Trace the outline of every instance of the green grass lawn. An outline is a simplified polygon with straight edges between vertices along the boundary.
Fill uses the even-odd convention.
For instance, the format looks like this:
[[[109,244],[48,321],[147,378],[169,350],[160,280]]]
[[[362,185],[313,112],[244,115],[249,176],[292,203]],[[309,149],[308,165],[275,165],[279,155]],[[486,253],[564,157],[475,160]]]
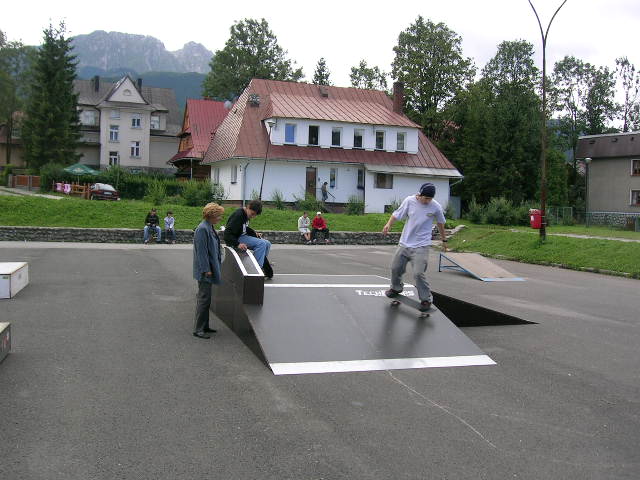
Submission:
[[[555,236],[548,236],[545,242],[541,243],[538,236],[525,232],[514,232],[508,227],[501,227],[482,225],[465,225],[469,226],[461,231],[450,242],[449,247],[457,251],[470,251],[492,256],[499,256],[528,263],[559,264],[576,269],[588,268],[618,272],[626,272],[640,279],[640,243],[627,242],[599,239],[585,239]]]
[[[100,228],[142,228],[146,214],[154,205],[144,201],[126,200],[115,202],[82,200],[75,198],[68,198],[57,200],[31,196],[0,196],[0,224],[14,226],[46,226]],[[329,213],[324,216],[331,231],[354,231],[375,232],[380,231],[389,218],[387,214],[346,215]],[[261,215],[251,221],[252,228],[260,230],[297,231],[297,219],[303,212],[266,208]],[[202,208],[171,204],[157,206],[160,219],[164,218],[167,210],[172,210],[176,219],[176,229],[193,229],[201,220]],[[237,207],[226,207],[222,225],[228,216]],[[393,231],[402,231],[402,222],[394,224]],[[316,212],[309,212],[312,217]]]

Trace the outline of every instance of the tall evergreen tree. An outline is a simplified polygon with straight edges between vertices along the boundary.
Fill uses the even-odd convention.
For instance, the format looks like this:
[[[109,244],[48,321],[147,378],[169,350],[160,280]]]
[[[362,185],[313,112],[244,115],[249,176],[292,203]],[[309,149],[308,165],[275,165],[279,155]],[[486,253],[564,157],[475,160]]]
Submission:
[[[302,68],[294,69],[294,62],[286,57],[287,52],[279,45],[276,37],[270,29],[266,20],[245,19],[234,24],[230,29],[230,36],[222,50],[216,51],[210,63],[211,69],[203,83],[203,96],[221,99],[229,99],[241,94],[253,78],[290,81],[299,81],[303,76]]]
[[[434,23],[419,16],[417,20],[398,36],[398,44],[394,47],[395,57],[392,64],[392,74],[394,78],[404,83],[405,89],[406,113],[413,120],[423,126],[425,132],[429,137],[438,140],[448,121],[441,115],[448,102],[466,86],[473,78],[475,71],[472,60],[462,56],[461,37],[442,23]]]
[[[2,31],[0,31],[0,124],[5,124],[8,138],[12,137],[19,126],[16,122],[17,113],[23,109],[27,94],[27,88],[30,83],[29,76],[29,71],[35,52],[34,47],[24,47],[21,42],[13,41],[7,41]],[[12,157],[12,142],[7,142],[5,164],[11,163]]]
[[[378,66],[369,67],[364,59],[360,61],[359,65],[351,68],[350,78],[351,86],[357,88],[381,90],[387,90],[387,73],[380,70]]]
[[[65,37],[66,30],[63,22],[56,29],[51,24],[44,32],[44,42],[37,54],[33,69],[33,77],[22,132],[26,160],[29,167],[37,169],[48,163],[73,164],[80,156],[77,152],[80,136],[77,103],[77,95],[74,91],[73,82],[76,77],[76,64],[71,45],[70,39]]]
[[[326,64],[325,58],[323,57],[319,59],[319,60],[316,66],[312,83],[318,85],[331,85],[330,78],[330,72]]]

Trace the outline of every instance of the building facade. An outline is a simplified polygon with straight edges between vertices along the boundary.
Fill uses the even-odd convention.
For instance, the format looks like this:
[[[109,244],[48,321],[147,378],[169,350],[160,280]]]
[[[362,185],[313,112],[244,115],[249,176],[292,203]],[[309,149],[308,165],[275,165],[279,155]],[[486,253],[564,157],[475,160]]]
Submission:
[[[449,199],[449,180],[461,178],[461,174],[428,139],[416,124],[402,114],[402,86],[396,84],[393,100],[381,91],[311,85],[307,84],[254,79],[234,105],[218,129],[202,162],[211,165],[211,179],[226,187],[229,200],[248,200],[262,193],[262,199],[268,201],[279,193],[284,200],[292,202],[308,194],[321,199],[321,186],[327,182],[329,196],[327,203],[345,204],[353,197],[365,202],[365,212],[382,212],[408,195],[415,194],[422,183],[431,182],[437,186],[436,200],[446,207]]]
[[[597,212],[605,212],[640,215],[640,132],[630,132],[625,133],[583,136],[579,138],[576,153],[576,158],[585,162],[587,179],[587,208],[589,213],[593,215]]]
[[[180,114],[173,89],[150,87],[143,87],[141,79],[135,82],[127,75],[116,83],[101,82],[97,76],[90,80],[76,80],[74,86],[78,95],[78,104],[83,146],[79,149],[82,155],[81,162],[104,170],[113,164],[134,171],[164,171],[171,174],[176,170],[166,162],[174,155],[179,142],[178,135],[180,128]]]

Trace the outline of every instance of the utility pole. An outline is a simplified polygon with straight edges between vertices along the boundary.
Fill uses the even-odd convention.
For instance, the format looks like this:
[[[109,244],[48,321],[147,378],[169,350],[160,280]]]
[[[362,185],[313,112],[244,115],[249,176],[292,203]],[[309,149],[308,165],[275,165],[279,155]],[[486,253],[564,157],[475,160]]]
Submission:
[[[542,72],[542,97],[541,120],[541,152],[540,156],[541,170],[541,217],[540,240],[546,240],[546,211],[547,189],[547,164],[546,160],[547,138],[547,114],[546,91],[546,45],[550,27],[557,14],[567,0],[564,0],[554,13],[545,31],[542,26],[539,16],[531,0],[528,0],[530,5],[534,12],[539,26],[542,42],[543,65]]]

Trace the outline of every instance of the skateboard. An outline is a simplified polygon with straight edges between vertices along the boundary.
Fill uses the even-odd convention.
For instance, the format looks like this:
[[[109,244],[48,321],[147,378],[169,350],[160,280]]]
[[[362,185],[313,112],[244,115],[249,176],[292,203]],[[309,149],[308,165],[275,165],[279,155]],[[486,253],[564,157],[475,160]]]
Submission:
[[[429,317],[431,313],[432,313],[438,310],[432,305],[428,310],[420,310],[421,306],[419,302],[411,298],[405,296],[405,295],[400,294],[396,296],[390,297],[391,301],[391,307],[398,307],[402,303],[417,310],[419,313],[419,318],[425,318]]]

